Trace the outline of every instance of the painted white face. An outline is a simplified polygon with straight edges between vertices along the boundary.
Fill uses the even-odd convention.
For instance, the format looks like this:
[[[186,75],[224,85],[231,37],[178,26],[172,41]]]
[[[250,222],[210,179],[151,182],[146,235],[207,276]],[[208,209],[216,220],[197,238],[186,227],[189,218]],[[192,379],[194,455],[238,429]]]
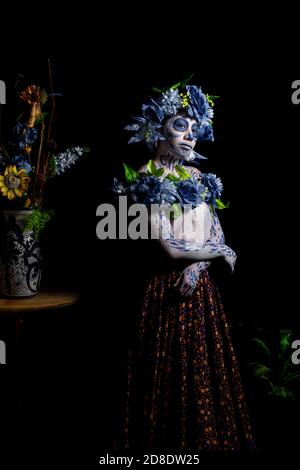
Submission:
[[[163,135],[167,139],[161,142],[167,149],[171,154],[181,159],[184,159],[188,161],[193,158],[193,150],[196,144],[197,139],[199,130],[199,127],[196,120],[184,116],[179,114],[167,120],[163,128]]]

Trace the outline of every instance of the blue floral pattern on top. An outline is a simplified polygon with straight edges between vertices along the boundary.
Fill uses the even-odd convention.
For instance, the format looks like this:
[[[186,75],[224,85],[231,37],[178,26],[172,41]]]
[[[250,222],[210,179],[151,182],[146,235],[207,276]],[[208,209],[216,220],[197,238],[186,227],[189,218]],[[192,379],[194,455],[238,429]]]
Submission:
[[[217,202],[223,190],[223,185],[220,178],[212,173],[202,173],[199,178],[194,175],[183,178],[172,175],[162,176],[157,176],[148,172],[149,173],[135,173],[134,181],[124,183],[114,178],[113,188],[114,193],[120,195],[127,195],[131,198],[133,202],[147,205],[152,204],[163,204],[167,205],[180,204],[189,204],[193,208],[204,202],[211,204],[214,208],[217,207]]]

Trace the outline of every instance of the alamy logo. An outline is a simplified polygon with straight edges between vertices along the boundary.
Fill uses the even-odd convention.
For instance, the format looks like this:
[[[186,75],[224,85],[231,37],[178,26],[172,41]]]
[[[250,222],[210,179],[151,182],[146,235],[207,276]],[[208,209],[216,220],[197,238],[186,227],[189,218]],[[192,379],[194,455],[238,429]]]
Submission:
[[[292,344],[292,348],[296,350],[292,355],[292,363],[295,365],[299,365],[300,363],[300,340],[295,340]]]
[[[182,239],[183,233],[189,233],[191,238],[196,242],[201,234],[197,222],[201,208],[194,210],[192,206],[188,204],[183,204],[180,209],[176,209],[157,204],[151,204],[151,208],[148,212],[148,207],[143,204],[133,204],[127,207],[127,196],[119,196],[118,216],[116,209],[112,204],[106,203],[97,206],[96,215],[102,218],[97,224],[96,229],[96,235],[100,240],[109,239],[125,239],[129,238],[134,240],[139,239],[163,239],[167,240],[171,238]],[[149,218],[151,223],[149,228]]]
[[[6,345],[4,341],[2,340],[0,340],[0,364],[6,364]]]
[[[5,104],[6,104],[6,86],[4,81],[0,80],[0,105]]]
[[[291,86],[292,90],[294,90],[291,97],[292,103],[295,105],[299,105],[300,103],[300,80],[296,80],[294,81],[293,81]]]

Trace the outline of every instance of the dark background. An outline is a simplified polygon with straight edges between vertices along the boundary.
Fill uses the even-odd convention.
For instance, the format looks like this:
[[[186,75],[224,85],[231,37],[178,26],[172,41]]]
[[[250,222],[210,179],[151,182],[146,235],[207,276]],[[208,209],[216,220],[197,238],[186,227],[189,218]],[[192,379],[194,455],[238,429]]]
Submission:
[[[267,329],[292,328],[296,337],[300,338],[300,327],[295,304],[297,281],[292,269],[297,266],[297,175],[296,171],[300,109],[291,103],[291,83],[297,76],[282,78],[270,64],[258,65],[255,56],[228,55],[228,60],[221,63],[208,57],[206,66],[188,47],[186,54],[171,60],[166,51],[146,49],[142,55],[136,54],[124,43],[108,55],[104,46],[93,53],[93,43],[86,43],[82,53],[50,54],[53,71],[54,90],[63,95],[57,99],[57,112],[55,120],[55,136],[61,151],[71,145],[87,145],[92,151],[66,174],[49,182],[46,195],[46,203],[55,210],[56,215],[43,236],[44,268],[43,285],[75,288],[81,292],[81,303],[74,313],[56,321],[50,319],[41,325],[33,322],[27,333],[32,342],[28,352],[34,375],[38,366],[42,379],[41,395],[27,396],[27,412],[16,414],[23,432],[29,420],[35,422],[32,441],[51,448],[52,457],[62,449],[66,460],[74,456],[74,446],[87,459],[95,459],[110,443],[110,431],[118,402],[120,373],[126,356],[127,334],[132,318],[131,314],[142,289],[142,280],[147,271],[147,241],[107,240],[102,242],[96,238],[96,209],[99,204],[112,201],[109,189],[114,175],[121,175],[123,161],[136,168],[149,159],[150,155],[142,144],[127,145],[128,135],[123,129],[151,92],[153,86],[167,87],[194,72],[193,83],[201,85],[204,92],[221,97],[216,102],[214,123],[215,143],[198,144],[198,151],[209,158],[200,166],[203,172],[213,172],[222,178],[224,188],[223,201],[230,201],[230,209],[219,213],[227,242],[239,255],[234,276],[220,269],[218,280],[242,357],[247,356],[237,324],[257,324]],[[2,106],[2,135],[16,121],[14,84],[17,72],[48,88],[47,54],[38,57],[14,58],[1,63],[0,78],[7,83],[7,105]],[[13,426],[8,436],[20,436]],[[55,345],[55,367],[53,361],[53,341]],[[287,451],[283,445],[282,456]]]

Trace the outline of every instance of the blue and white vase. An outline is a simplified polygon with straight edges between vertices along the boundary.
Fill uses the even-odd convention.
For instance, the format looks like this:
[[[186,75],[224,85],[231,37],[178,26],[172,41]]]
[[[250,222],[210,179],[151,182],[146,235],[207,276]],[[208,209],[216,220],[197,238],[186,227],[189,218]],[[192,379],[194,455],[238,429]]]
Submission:
[[[40,245],[32,230],[27,230],[26,227],[27,222],[32,213],[32,210],[5,210],[3,213],[3,221],[2,240],[0,250],[0,293],[5,296],[12,297],[26,297],[34,295],[38,292],[41,279],[41,250]]]

